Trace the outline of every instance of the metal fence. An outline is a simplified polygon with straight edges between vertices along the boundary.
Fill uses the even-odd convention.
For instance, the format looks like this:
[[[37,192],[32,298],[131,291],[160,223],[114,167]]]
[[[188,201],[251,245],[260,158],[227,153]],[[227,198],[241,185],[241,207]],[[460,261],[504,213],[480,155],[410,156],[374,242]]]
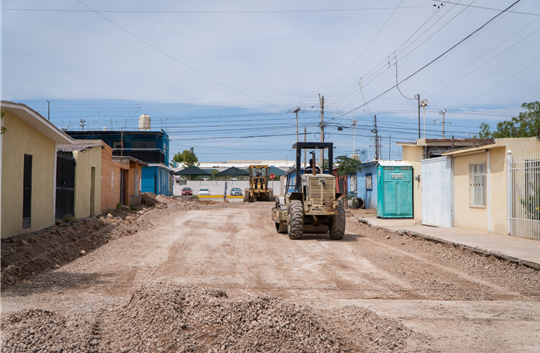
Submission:
[[[540,240],[540,153],[527,154],[529,155],[515,156],[509,155],[508,161],[509,165],[508,171],[509,185],[508,195],[509,197],[509,233],[512,235]]]

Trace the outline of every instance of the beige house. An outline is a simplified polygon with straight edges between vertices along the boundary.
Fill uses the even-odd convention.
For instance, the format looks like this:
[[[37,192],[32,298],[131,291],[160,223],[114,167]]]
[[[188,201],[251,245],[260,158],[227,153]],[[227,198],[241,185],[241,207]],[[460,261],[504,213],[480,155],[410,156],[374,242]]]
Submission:
[[[512,195],[531,187],[530,183],[535,182],[540,188],[540,164],[538,160],[540,151],[540,138],[534,137],[530,138],[512,138],[496,139],[495,143],[479,147],[462,149],[442,154],[453,158],[454,205],[454,226],[462,228],[505,234],[518,235],[540,239],[540,234],[531,234],[526,230],[521,234],[511,230],[512,218],[521,218],[520,214],[523,207],[519,201],[528,193],[518,195],[515,201]],[[519,157],[529,158],[530,162],[525,174],[512,176],[512,170],[517,171],[519,167],[511,163]],[[530,220],[525,223],[533,224],[535,220]],[[540,229],[534,226],[528,230]],[[526,176],[529,181],[525,181]]]
[[[433,154],[426,158],[430,143],[420,139],[415,143],[401,143],[403,150],[403,159],[413,165],[415,178],[414,187],[414,216],[424,224],[442,226],[452,226],[467,229],[540,239],[540,221],[534,212],[537,205],[525,204],[523,200],[528,199],[538,203],[538,198],[535,193],[540,187],[540,138],[510,138],[490,140],[469,140],[474,146],[454,146]],[[448,221],[444,225],[432,223],[428,218],[432,218],[433,210],[444,213]],[[431,146],[437,145],[433,139]]]
[[[0,122],[6,129],[6,133],[0,136],[0,156],[1,160],[0,181],[0,212],[1,216],[0,225],[1,237],[5,238],[20,234],[31,232],[54,225],[55,219],[56,163],[56,152],[57,144],[73,144],[73,139],[66,135],[38,113],[25,105],[6,101],[1,101],[1,108],[4,113],[4,119]]]
[[[101,142],[93,143],[87,141],[75,140],[73,144],[67,145],[59,145],[58,150],[64,152],[71,152],[75,160],[75,178],[74,183],[75,187],[74,194],[74,215],[77,219],[101,214]]]

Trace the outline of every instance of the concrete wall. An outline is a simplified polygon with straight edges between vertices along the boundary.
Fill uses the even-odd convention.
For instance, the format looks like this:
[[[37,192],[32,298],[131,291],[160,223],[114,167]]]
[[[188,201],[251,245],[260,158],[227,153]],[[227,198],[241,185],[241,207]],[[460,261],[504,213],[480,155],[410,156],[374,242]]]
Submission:
[[[454,227],[483,231],[488,231],[488,206],[483,207],[475,206],[476,207],[469,206],[469,164],[483,163],[487,163],[487,153],[485,152],[456,157],[454,157],[454,218]],[[489,203],[489,198],[486,198],[487,204]],[[488,174],[487,179],[490,179]],[[489,192],[486,185],[487,192]]]
[[[174,196],[181,196],[181,191],[184,186],[188,186],[192,188],[195,196],[196,195],[201,187],[209,188],[211,195],[216,195],[223,196],[224,192],[225,185],[225,181],[187,181],[187,185],[181,185],[177,183],[174,184]],[[236,187],[240,188],[244,194],[244,189],[249,186],[249,181],[227,181],[227,195],[230,195],[231,188]],[[274,196],[280,196],[280,181],[269,181],[269,187],[273,189]]]
[[[414,211],[413,209],[414,219],[421,220],[422,214],[422,192],[421,181],[416,180],[416,177],[421,175],[421,161],[424,157],[424,150],[423,146],[408,146],[404,145],[402,148],[402,160],[408,162],[412,165],[413,169],[413,201]]]
[[[140,204],[142,199],[141,192],[142,165],[132,161],[129,161],[128,194],[129,194],[128,203],[129,206],[135,206]],[[139,175],[138,176],[138,181],[135,180],[135,174]]]
[[[540,152],[540,140],[536,138],[508,138],[506,139],[497,139],[496,143],[499,147],[479,151],[473,154],[454,156],[454,194],[455,216],[454,223],[456,227],[503,234],[508,234],[508,168],[507,151],[511,150],[514,156]],[[468,168],[469,164],[487,162],[488,182],[486,189],[488,194],[486,207],[469,207],[469,195]]]
[[[101,213],[101,184],[100,180],[101,170],[101,148],[98,146],[82,151],[74,151],[73,155],[76,161],[75,172],[75,206],[74,210],[76,218],[81,218],[93,215],[97,215]]]
[[[362,172],[358,173],[357,180],[357,196],[364,200],[366,209],[377,209],[377,163],[367,164],[362,166]],[[371,173],[372,177],[372,189],[367,191],[366,186],[366,175]]]
[[[121,170],[129,170],[129,167],[112,161],[112,150],[108,145],[104,144],[101,150],[101,212],[105,212],[116,209],[117,205],[120,202]]]
[[[2,162],[1,237],[3,238],[34,231],[53,225],[55,208],[54,200],[55,188],[55,176],[56,144],[37,130],[6,110],[5,112],[4,125],[7,130],[2,139]],[[23,184],[24,154],[32,155],[32,184],[31,227],[23,230]]]

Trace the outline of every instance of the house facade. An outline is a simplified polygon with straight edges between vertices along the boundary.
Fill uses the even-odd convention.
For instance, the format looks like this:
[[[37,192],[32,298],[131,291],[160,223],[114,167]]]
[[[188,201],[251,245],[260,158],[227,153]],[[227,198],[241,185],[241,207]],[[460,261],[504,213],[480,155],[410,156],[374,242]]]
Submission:
[[[97,140],[101,140],[111,148],[113,156],[129,156],[149,164],[142,167],[141,176],[142,186],[141,191],[170,196],[172,195],[173,171],[169,166],[169,138],[166,132],[162,130],[160,131],[68,131],[65,132],[75,139]]]
[[[540,239],[540,220],[531,218],[527,220],[525,215],[523,220],[527,225],[523,227],[523,234],[518,234],[518,229],[512,230],[512,224],[516,222],[516,217],[524,207],[520,201],[532,195],[526,191],[540,188],[540,138],[512,138],[496,139],[495,143],[479,147],[462,149],[444,153],[445,156],[449,156],[453,159],[454,209],[454,226],[467,229],[522,236]],[[530,162],[523,168],[524,173],[512,176],[512,170],[519,167],[513,165],[513,160],[523,156]],[[533,201],[540,205],[537,195]]]
[[[521,236],[540,240],[540,175],[540,139],[536,137],[530,138],[509,138],[490,140],[471,140],[472,146],[454,146],[430,158],[426,158],[426,141],[419,141],[415,144],[400,143],[403,147],[403,159],[412,164],[414,169],[414,200],[415,218],[422,220],[423,224],[435,226],[450,226],[480,231]]]
[[[83,141],[75,141],[75,144],[65,145],[59,145],[58,150],[62,152],[71,152],[75,161],[74,186],[74,211],[73,215],[77,218],[82,218],[101,214],[102,189],[102,168],[101,143],[87,143]]]
[[[140,205],[142,200],[141,189],[142,179],[141,179],[143,167],[147,167],[148,163],[142,161],[130,156],[113,156],[112,158],[113,162],[121,164],[129,168],[124,178],[125,182],[125,194],[122,194],[122,197],[120,201],[123,205],[132,206]]]
[[[6,101],[1,101],[1,108],[5,115],[0,124],[6,128],[6,132],[0,136],[0,156],[1,160],[0,183],[1,187],[0,196],[0,209],[1,219],[0,229],[2,238],[35,231],[54,225],[55,221],[56,173],[56,152],[57,144],[68,144],[73,143],[72,139],[57,128],[41,115],[25,105]]]

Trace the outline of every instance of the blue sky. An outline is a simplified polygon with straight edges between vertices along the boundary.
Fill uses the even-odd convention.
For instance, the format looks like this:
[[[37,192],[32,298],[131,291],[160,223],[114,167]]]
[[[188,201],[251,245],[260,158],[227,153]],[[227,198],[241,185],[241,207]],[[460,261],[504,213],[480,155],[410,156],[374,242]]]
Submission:
[[[401,158],[396,141],[412,141],[418,137],[418,115],[415,94],[430,100],[426,113],[426,137],[441,138],[441,110],[446,109],[446,137],[466,138],[476,133],[481,122],[495,124],[518,114],[521,103],[539,100],[538,78],[540,74],[540,2],[531,0],[522,0],[505,13],[500,12],[516,1],[458,0],[446,3],[426,0],[364,1],[276,1],[261,3],[245,1],[152,1],[52,0],[47,2],[32,0],[2,0],[2,99],[25,103],[47,117],[47,100],[51,101],[51,121],[61,128],[80,129],[80,118],[85,120],[85,129],[136,129],[139,115],[145,113],[151,116],[154,129],[163,129],[169,133],[173,153],[193,146],[201,161],[220,161],[230,159],[291,159],[296,130],[294,110],[300,106],[299,129],[308,131],[308,140],[318,140],[320,115],[318,94],[324,95],[327,140],[335,143],[337,155],[353,153],[353,120],[357,120],[355,149],[367,149],[369,157],[373,159],[373,122],[376,114],[385,157]]]

